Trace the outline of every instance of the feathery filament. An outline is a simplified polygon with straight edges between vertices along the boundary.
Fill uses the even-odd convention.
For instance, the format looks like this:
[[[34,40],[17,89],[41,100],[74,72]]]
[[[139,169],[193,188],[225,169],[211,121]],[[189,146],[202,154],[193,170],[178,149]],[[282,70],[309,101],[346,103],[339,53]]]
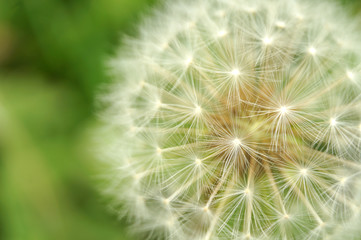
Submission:
[[[120,205],[123,213],[129,216],[137,230],[145,233],[151,239],[195,240],[220,239],[337,239],[337,234],[348,232],[349,239],[355,236],[353,224],[360,223],[361,175],[361,50],[357,41],[361,37],[348,18],[338,12],[336,6],[330,3],[291,0],[252,1],[248,0],[173,1],[141,26],[139,37],[130,40],[119,56],[110,61],[114,79],[122,79],[121,84],[113,84],[102,100],[107,105],[103,115],[110,140],[106,140],[104,155],[111,172],[108,176],[106,194],[112,196],[115,205]]]

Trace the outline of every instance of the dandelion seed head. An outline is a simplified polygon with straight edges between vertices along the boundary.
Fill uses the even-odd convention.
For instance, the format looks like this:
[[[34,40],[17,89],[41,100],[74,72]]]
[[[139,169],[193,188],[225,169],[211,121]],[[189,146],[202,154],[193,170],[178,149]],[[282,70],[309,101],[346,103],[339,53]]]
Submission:
[[[170,201],[170,200],[166,198],[162,200],[163,204],[165,205],[169,205]]]
[[[316,56],[317,51],[315,47],[309,47],[308,51],[309,53],[310,54],[314,56],[315,54]]]
[[[105,175],[104,193],[110,197],[113,209],[122,216],[127,216],[140,238],[181,240],[202,239],[298,239],[352,239],[358,236],[355,224],[361,222],[361,215],[358,204],[361,200],[361,89],[359,80],[361,61],[360,32],[352,19],[330,1],[294,0],[175,0],[143,21],[136,36],[128,39],[109,63],[110,74],[115,80],[100,98],[100,118],[104,123],[99,135],[102,161],[110,170]]]
[[[196,106],[194,110],[194,113],[198,115],[202,113],[202,108],[200,106]]]
[[[308,174],[308,169],[306,168],[301,168],[300,170],[300,174],[304,176],[307,176]]]
[[[155,108],[157,109],[162,107],[163,103],[159,100],[158,99],[155,103]]]
[[[280,28],[285,28],[286,27],[286,23],[283,21],[276,21],[276,26]]]
[[[231,71],[231,75],[236,76],[240,75],[241,73],[238,69],[234,69]]]
[[[163,154],[162,153],[162,149],[158,147],[156,149],[156,153],[159,155]]]
[[[351,80],[355,79],[354,78],[354,73],[350,71],[346,71],[348,72],[346,73],[348,78]]]
[[[289,110],[287,106],[282,106],[279,110],[279,111],[282,115],[287,114]]]
[[[235,138],[232,142],[235,147],[239,147],[237,146],[241,145],[241,140],[239,138]]]
[[[192,57],[188,57],[185,61],[186,66],[190,65],[192,63],[193,59]]]
[[[335,127],[338,123],[336,118],[331,118],[329,122],[330,122],[330,126]]]
[[[344,177],[340,179],[340,185],[344,185],[347,181],[347,179],[348,178]]]
[[[223,37],[223,36],[227,35],[227,31],[225,30],[221,30],[217,32],[217,36],[219,37]]]
[[[264,37],[262,41],[263,41],[264,45],[268,45],[272,44],[273,40],[271,37],[265,36],[267,37]]]

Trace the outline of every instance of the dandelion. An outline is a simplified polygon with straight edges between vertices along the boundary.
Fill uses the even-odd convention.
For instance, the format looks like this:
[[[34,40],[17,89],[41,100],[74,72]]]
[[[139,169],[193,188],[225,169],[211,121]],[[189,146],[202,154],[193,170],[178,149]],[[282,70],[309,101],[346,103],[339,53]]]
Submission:
[[[349,239],[358,236],[356,223],[360,223],[361,181],[361,52],[357,39],[361,39],[361,34],[350,20],[331,2],[291,0],[226,0],[171,1],[160,11],[143,23],[136,38],[128,40],[125,48],[109,63],[115,82],[102,97],[102,116],[105,132],[101,137],[104,149],[101,154],[108,168],[105,192],[121,215],[128,216],[138,234],[145,234],[147,239],[196,240],[221,239],[339,239],[342,235]]]

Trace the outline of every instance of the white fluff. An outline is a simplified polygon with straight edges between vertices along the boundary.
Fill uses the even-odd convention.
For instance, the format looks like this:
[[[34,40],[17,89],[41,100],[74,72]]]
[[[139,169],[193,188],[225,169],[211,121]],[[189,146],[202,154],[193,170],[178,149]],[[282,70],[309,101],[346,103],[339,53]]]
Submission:
[[[130,38],[110,63],[114,83],[101,99],[103,103],[102,116],[107,134],[100,136],[104,140],[102,157],[108,166],[106,194],[112,197],[114,205],[119,206],[120,213],[129,216],[136,231],[144,233],[147,239],[195,240],[218,239],[338,239],[341,232],[347,231],[348,240],[356,236],[354,222],[360,223],[361,167],[361,68],[360,31],[356,31],[355,24],[342,13],[342,9],[328,2],[285,0],[186,0],[171,2],[143,22],[136,38]]]

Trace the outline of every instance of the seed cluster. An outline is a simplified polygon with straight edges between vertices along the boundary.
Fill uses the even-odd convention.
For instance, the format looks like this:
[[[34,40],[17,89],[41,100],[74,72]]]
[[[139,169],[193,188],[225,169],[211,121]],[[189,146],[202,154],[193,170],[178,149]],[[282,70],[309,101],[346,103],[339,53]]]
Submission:
[[[340,232],[351,239],[356,236],[354,223],[360,222],[361,182],[361,52],[358,42],[361,36],[350,19],[346,18],[334,4],[310,1],[286,0],[229,0],[189,1],[171,2],[144,22],[136,39],[128,39],[126,46],[110,63],[115,82],[102,98],[105,135],[102,154],[109,170],[106,180],[106,193],[120,212],[130,217],[135,229],[151,239],[187,240],[234,239],[338,239]]]

